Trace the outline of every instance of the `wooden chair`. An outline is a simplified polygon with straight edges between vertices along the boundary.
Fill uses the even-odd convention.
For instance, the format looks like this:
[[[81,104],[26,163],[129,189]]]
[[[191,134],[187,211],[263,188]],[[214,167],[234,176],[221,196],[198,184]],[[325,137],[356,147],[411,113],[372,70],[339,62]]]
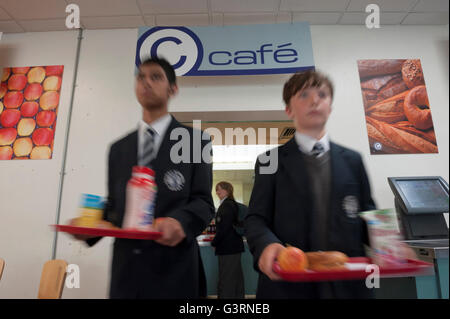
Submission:
[[[1,280],[4,267],[5,263],[5,262],[4,260],[0,258],[0,280]]]
[[[66,271],[68,264],[63,260],[50,260],[44,264],[39,287],[38,298],[41,299],[60,299],[61,297],[65,282],[66,275]]]

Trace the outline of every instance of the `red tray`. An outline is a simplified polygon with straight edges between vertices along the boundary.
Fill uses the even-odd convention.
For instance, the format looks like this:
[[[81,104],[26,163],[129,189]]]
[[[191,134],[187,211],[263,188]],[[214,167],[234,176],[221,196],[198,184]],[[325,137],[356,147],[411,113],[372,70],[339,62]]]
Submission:
[[[158,239],[162,236],[161,232],[135,231],[120,229],[95,228],[64,225],[52,225],[56,230],[60,232],[64,232],[72,234],[86,235],[97,236],[106,236],[111,237],[133,239],[154,240]]]
[[[368,275],[373,274],[373,269],[369,272],[365,271],[367,265],[372,264],[371,258],[361,257],[355,257],[353,258],[349,258],[349,262],[345,264],[349,270],[325,271],[314,271],[308,270],[304,272],[291,272],[282,270],[277,262],[274,263],[273,268],[274,272],[280,275],[285,281],[302,282],[327,281],[344,280],[349,280],[366,279]],[[432,273],[433,264],[432,264],[418,260],[407,260],[406,264],[384,267],[380,267],[380,277],[407,277],[419,275],[427,275]]]

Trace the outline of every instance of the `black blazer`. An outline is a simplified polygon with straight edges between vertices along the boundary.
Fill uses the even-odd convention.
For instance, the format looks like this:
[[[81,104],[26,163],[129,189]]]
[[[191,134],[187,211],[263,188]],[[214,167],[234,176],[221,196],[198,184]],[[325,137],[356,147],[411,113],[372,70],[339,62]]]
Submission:
[[[211,246],[215,247],[215,255],[226,255],[244,252],[243,238],[236,231],[233,226],[238,221],[238,207],[235,201],[229,198],[226,198],[219,207],[216,216],[216,234],[211,244]]]
[[[164,246],[150,240],[115,239],[111,275],[110,298],[198,298],[206,295],[206,283],[204,271],[196,238],[207,226],[214,215],[214,207],[211,193],[212,185],[212,165],[202,161],[198,163],[192,161],[194,151],[200,151],[200,146],[193,145],[193,129],[182,125],[173,118],[166,132],[156,157],[151,163],[156,175],[155,180],[158,188],[155,206],[155,217],[173,217],[180,222],[187,237],[175,247]],[[108,198],[103,218],[121,228],[124,217],[127,183],[131,176],[132,167],[137,165],[138,135],[135,131],[111,145],[109,154],[108,175]],[[176,144],[181,145],[180,140],[182,135],[176,134],[176,140],[170,140],[171,132],[178,128],[185,128],[189,133],[189,143],[184,144],[190,153],[191,163],[173,163],[170,157],[171,148]],[[207,147],[211,150],[210,140],[202,140],[201,150]],[[89,245],[95,244],[99,238],[87,241]],[[173,184],[174,179],[169,176],[178,176]]]
[[[300,151],[294,137],[285,144],[271,151],[278,151],[278,167],[274,174],[260,174],[261,161],[259,157],[255,166],[255,182],[251,197],[248,214],[245,219],[245,233],[251,251],[254,257],[254,267],[258,271],[258,260],[265,247],[271,243],[289,244],[297,247],[306,252],[316,250],[317,239],[312,231],[314,223],[314,210],[309,178],[304,163],[304,155]],[[329,250],[335,250],[343,252],[351,257],[362,256],[366,255],[363,244],[368,244],[367,228],[364,222],[355,212],[375,209],[375,204],[372,198],[368,178],[360,155],[356,152],[330,142],[331,177],[330,206],[328,221],[328,228]],[[260,273],[257,292],[257,297],[264,298],[319,298],[319,285],[314,283],[293,283],[272,281],[265,275]],[[342,281],[331,283],[337,298],[370,298],[372,294],[361,281]]]

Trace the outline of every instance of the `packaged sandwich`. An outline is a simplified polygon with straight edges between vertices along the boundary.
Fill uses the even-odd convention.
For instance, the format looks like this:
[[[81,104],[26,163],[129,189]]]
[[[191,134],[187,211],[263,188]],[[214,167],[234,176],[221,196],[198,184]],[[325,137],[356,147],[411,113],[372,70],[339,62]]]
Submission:
[[[391,266],[401,264],[407,262],[405,258],[405,246],[402,242],[403,238],[398,228],[396,221],[396,216],[394,211],[389,209],[384,210],[376,210],[363,212],[359,214],[366,222],[368,228],[368,232],[370,245],[370,251],[371,257],[374,263],[380,266]]]

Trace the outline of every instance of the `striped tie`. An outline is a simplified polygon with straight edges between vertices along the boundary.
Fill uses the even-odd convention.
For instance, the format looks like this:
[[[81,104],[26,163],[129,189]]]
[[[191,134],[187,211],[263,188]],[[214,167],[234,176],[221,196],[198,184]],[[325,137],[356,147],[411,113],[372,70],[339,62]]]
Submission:
[[[314,146],[312,150],[311,155],[312,155],[317,158],[318,156],[324,152],[324,148],[321,143],[317,142]]]
[[[143,148],[139,162],[139,165],[144,166],[148,165],[151,161],[153,158],[154,154],[154,145],[155,147],[154,138],[156,133],[153,129],[149,128],[147,128],[144,134],[144,144]]]

